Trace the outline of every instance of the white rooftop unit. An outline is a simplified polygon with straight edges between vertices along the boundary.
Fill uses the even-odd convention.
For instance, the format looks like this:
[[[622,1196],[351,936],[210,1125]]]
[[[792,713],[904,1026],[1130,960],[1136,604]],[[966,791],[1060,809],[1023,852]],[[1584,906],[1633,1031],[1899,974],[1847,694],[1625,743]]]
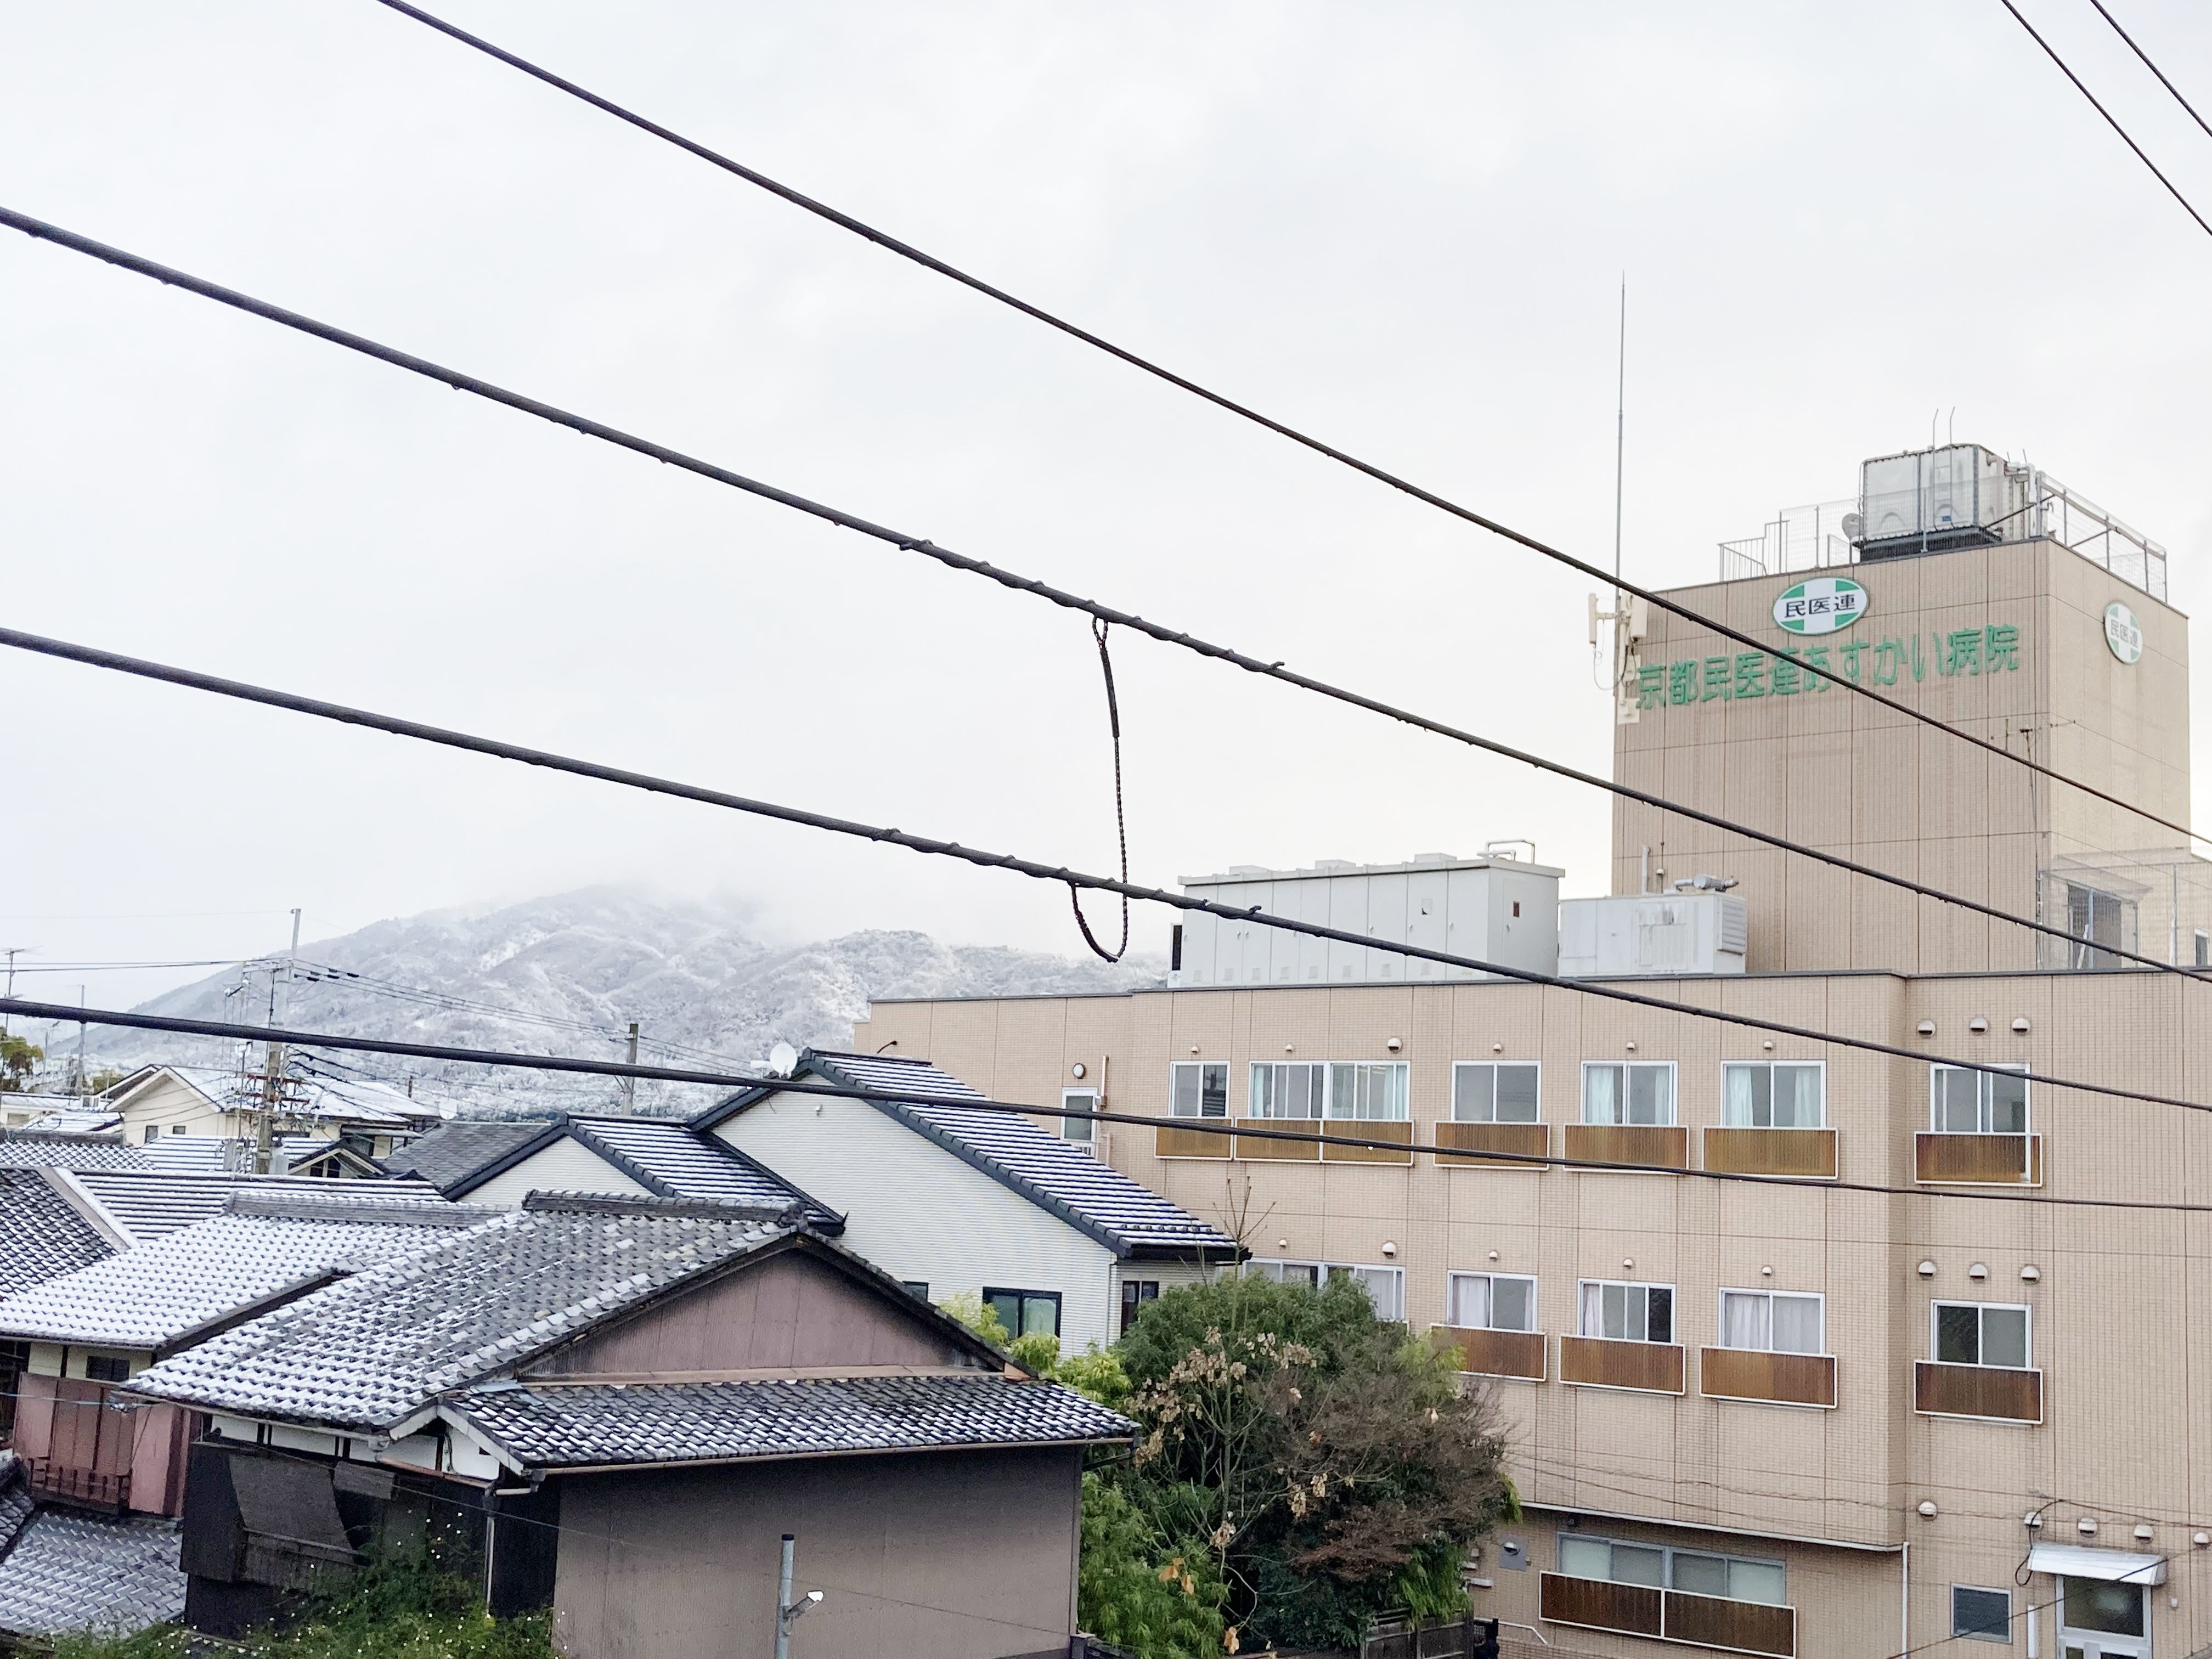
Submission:
[[[1747,913],[1744,902],[1723,892],[1674,892],[1565,900],[1559,905],[1559,974],[1571,978],[1600,978],[1654,975],[1709,975],[1743,974],[1747,945]]]
[[[1474,970],[1412,957],[1389,949],[1342,943],[1271,927],[1263,918],[1279,916],[1547,975],[1557,970],[1558,884],[1565,872],[1496,853],[1466,858],[1431,853],[1401,864],[1367,866],[1324,860],[1311,868],[1279,871],[1236,866],[1225,873],[1182,878],[1186,893],[1259,914],[1248,920],[1187,912],[1176,932],[1169,982],[1178,988],[1468,980],[1483,977]]]

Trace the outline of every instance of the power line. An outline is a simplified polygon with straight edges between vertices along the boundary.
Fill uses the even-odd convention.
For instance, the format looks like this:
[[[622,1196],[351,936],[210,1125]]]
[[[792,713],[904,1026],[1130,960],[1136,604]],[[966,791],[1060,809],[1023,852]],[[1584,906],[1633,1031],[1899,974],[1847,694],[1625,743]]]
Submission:
[[[732,1073],[716,1073],[551,1055],[533,1055],[234,1024],[123,1011],[66,1008],[67,1016],[87,1024],[281,1042],[289,1048],[307,1047],[419,1057],[457,1063],[672,1082],[726,1088],[811,1092],[839,1098],[1192,1131],[1202,1133],[1413,1155],[1422,1154],[1510,1167],[1533,1165],[1596,1173],[1669,1175],[1732,1184],[2066,1207],[2212,1213],[2212,1203],[2064,1197],[2032,1193],[1911,1188],[1805,1176],[1778,1176],[1511,1152],[1474,1152],[1411,1140],[1391,1140],[1325,1132],[1250,1127],[1250,1121],[1158,1116],[957,1097],[918,1097],[890,1090]],[[63,1006],[0,996],[0,1012],[39,1018]],[[2175,1101],[2195,1111],[2212,1109]]]
[[[1869,1039],[1841,1036],[1764,1018],[1680,1001],[1401,942],[1224,903],[924,836],[545,751],[15,630],[0,628],[0,645],[410,738],[875,842],[1091,890],[1103,891],[1237,921],[1259,921],[1270,927],[1611,1001],[1927,1064],[1942,1064],[1976,1072],[2005,1069]],[[2199,1102],[2025,1071],[2008,1072],[2029,1082],[2195,1110],[2212,1110]]]
[[[1955,894],[1592,774],[1285,668],[1281,661],[1269,662],[1002,568],[653,442],[35,219],[0,208],[0,223],[192,293],[573,430],[680,468],[969,574],[1091,617],[1095,624],[1127,628],[1159,641],[1576,782],[1936,901],[2078,945],[2081,939],[2064,928]],[[2100,951],[2158,970],[2197,976],[2197,971],[2114,945]],[[2135,811],[2127,803],[2028,760],[2037,771]],[[1808,667],[1814,685],[1859,686]],[[2020,759],[2001,746],[1957,732],[1993,752]],[[1723,634],[1765,650],[1762,641],[1722,628]],[[1949,732],[1956,729],[1908,708],[1914,717]],[[1624,591],[1648,597],[1644,591],[1623,583]],[[1886,707],[1905,708],[1877,696]]]
[[[1768,643],[1499,522],[1260,412],[909,245],[402,0],[379,0],[380,3],[840,227],[1192,395],[1421,501],[1613,588],[1637,597],[1706,630],[1764,653]],[[2212,840],[2125,799],[2064,775],[1851,680],[1836,682],[1886,708],[2195,840]]]
[[[2090,0],[2093,5],[2123,40],[2196,122],[2209,136],[2212,136],[2212,128],[2172,82],[2118,22],[2101,0]]]
[[[2027,19],[2011,0],[2000,0],[2000,2],[2088,101],[2143,164],[2208,234],[2212,236],[2212,222],[2209,222],[2189,201],[2118,122],[2116,118],[2095,96],[2081,79]],[[2148,817],[2152,816],[2147,812],[2143,815]],[[2160,74],[2160,78],[2163,81],[2165,77]],[[2167,87],[2172,90],[2170,82]]]

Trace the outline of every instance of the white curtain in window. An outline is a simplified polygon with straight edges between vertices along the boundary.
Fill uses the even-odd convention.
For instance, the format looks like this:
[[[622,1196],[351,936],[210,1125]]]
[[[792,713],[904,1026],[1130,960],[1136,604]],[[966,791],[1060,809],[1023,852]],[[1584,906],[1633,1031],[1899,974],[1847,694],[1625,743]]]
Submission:
[[[1771,1346],[1776,1352],[1811,1354],[1823,1352],[1822,1303],[1817,1297],[1777,1294],[1771,1297]]]
[[[1607,1286],[1596,1282],[1586,1282],[1581,1286],[1578,1325],[1578,1333],[1584,1337],[1601,1337],[1607,1334],[1604,1326],[1603,1308],[1603,1293]]]
[[[1485,1274],[1452,1274],[1449,1282],[1448,1323],[1461,1328],[1488,1328],[1490,1324],[1491,1281]]]
[[[1723,1127],[1758,1127],[1754,1103],[1759,1068],[1748,1065],[1729,1065],[1724,1069],[1723,1110]]]
[[[1721,1346],[1730,1348],[1766,1351],[1772,1346],[1772,1298],[1763,1293],[1723,1291],[1722,1298]]]
[[[1620,1121],[1622,1068],[1618,1066],[1586,1066],[1583,1073],[1583,1121],[1587,1124],[1614,1124]]]

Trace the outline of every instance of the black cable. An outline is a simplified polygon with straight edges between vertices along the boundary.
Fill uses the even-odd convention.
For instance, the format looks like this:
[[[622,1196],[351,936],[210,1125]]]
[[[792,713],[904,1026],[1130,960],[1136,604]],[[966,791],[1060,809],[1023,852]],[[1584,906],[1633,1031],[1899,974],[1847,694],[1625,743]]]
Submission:
[[[1142,618],[799,495],[653,442],[34,219],[0,207],[0,224],[174,286],[488,399],[930,558],[938,562],[1158,640],[1574,781],[1929,898],[2075,945],[2083,942],[2066,929],[1941,890],[1590,774],[1309,677]],[[2197,971],[2116,946],[2098,946],[2104,953],[2157,969],[2198,977]],[[1850,686],[1853,683],[1808,669],[1816,682]],[[2088,785],[2074,786],[2119,805],[2129,805]],[[2074,781],[2032,762],[2022,762],[2063,783]],[[2010,755],[2001,747],[1968,738],[1992,752]],[[1729,635],[1765,649],[1748,635]],[[1940,726],[1943,723],[1915,713],[1914,717]]]
[[[1259,906],[1237,907],[940,840],[692,785],[86,647],[0,628],[1,645],[319,718],[757,816],[1029,876],[1241,921],[1260,919],[1271,927],[1595,998],[1923,1063],[1981,1072],[2007,1069],[1909,1048],[1561,976],[1264,913]],[[2212,1110],[2202,1103],[2021,1070],[2005,1072],[2030,1082],[2196,1110]]]
[[[2093,5],[2123,40],[2196,122],[2209,136],[2212,136],[2212,128],[2172,82],[2120,24],[2100,0],[2090,0]]]
[[[1705,629],[1761,652],[1770,648],[1765,642],[1279,422],[1127,349],[588,90],[402,0],[379,0],[393,9],[847,230],[1176,387],[1416,499],[1621,592],[1633,595]],[[2212,840],[2120,798],[2080,781],[1852,681],[1836,681],[1877,703],[2193,839]]]
[[[2025,17],[2011,0],[1999,0],[2007,9],[2136,155],[2143,164],[2208,234],[2212,236],[2212,224],[2205,219],[2160,168],[2051,46]]]
[[[1121,732],[1112,665],[1108,644],[1109,623],[1094,617],[1091,626],[1103,672],[1112,744],[1121,879],[1126,884],[1128,874],[1127,842],[1124,806]],[[1103,948],[1093,935],[1081,908],[1079,890],[1071,884],[1068,894],[1083,939],[1095,954],[1109,963],[1119,963],[1127,953],[1130,938],[1130,902],[1126,893],[1121,899],[1121,930],[1120,945],[1111,954]]]
[[[87,1024],[216,1036],[235,1036],[294,1046],[402,1055],[481,1066],[629,1078],[729,1088],[805,1092],[882,1103],[1122,1124],[1139,1128],[1172,1128],[1215,1135],[1434,1157],[1511,1167],[1537,1166],[1596,1173],[1669,1175],[1727,1184],[1798,1188],[1893,1196],[2121,1210],[2212,1213],[2212,1203],[2061,1197],[2027,1192],[1898,1187],[1809,1176],[1771,1176],[1665,1165],[1627,1164],[1540,1154],[1468,1151],[1410,1140],[1388,1140],[1336,1133],[1253,1127],[1249,1120],[1168,1117],[1087,1109],[1057,1108],[977,1097],[929,1096],[819,1081],[797,1084],[788,1078],[696,1071],[550,1055],[536,1055],[245,1025],[128,1011],[76,1010]],[[0,1013],[36,1014],[55,1006],[0,996]],[[2201,1112],[2212,1108],[2172,1102]]]

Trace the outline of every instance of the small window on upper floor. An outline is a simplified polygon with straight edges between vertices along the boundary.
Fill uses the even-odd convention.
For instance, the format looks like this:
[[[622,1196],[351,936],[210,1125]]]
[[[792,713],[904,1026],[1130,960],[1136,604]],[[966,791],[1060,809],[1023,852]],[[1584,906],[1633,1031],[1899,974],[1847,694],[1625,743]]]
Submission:
[[[1061,1299],[1060,1292],[985,1287],[981,1296],[1012,1337],[1035,1334],[1060,1334]]]
[[[1579,1283],[1578,1334],[1589,1338],[1668,1344],[1674,1343],[1672,1315],[1673,1286],[1632,1282],[1583,1280]]]
[[[1562,1534],[1558,1541],[1559,1571],[1563,1576],[1674,1590],[1686,1594],[1776,1605],[1785,1603],[1786,1577],[1784,1565],[1778,1561],[1725,1556],[1702,1550],[1687,1550],[1607,1540],[1580,1534]]]
[[[1674,1065],[1671,1062],[1583,1062],[1582,1122],[1593,1125],[1673,1125],[1675,1121]]]
[[[1227,1116],[1229,1066],[1225,1062],[1175,1062],[1171,1066],[1170,1109],[1174,1116],[1191,1118],[1220,1118]]]
[[[1094,1117],[1073,1115],[1059,1120],[1062,1137],[1068,1141],[1080,1144],[1087,1148],[1095,1146],[1097,1125]],[[1099,1109],[1099,1095],[1095,1090],[1070,1090],[1062,1091],[1061,1104],[1063,1110],[1071,1113],[1096,1113]]]
[[[1724,1063],[1722,1122],[1729,1127],[1821,1127],[1825,1126],[1825,1066],[1820,1062],[1759,1061]]]
[[[1534,1123],[1540,1121],[1539,1066],[1534,1062],[1462,1061],[1455,1063],[1453,1079],[1452,1121],[1484,1123]]]
[[[104,1382],[120,1382],[128,1381],[130,1375],[130,1363],[126,1358],[95,1354],[87,1356],[85,1376],[88,1380]]]
[[[1930,1130],[1946,1133],[2027,1134],[2029,1122],[2029,1087],[2027,1079],[2014,1068],[1977,1069],[1938,1063],[1930,1066]]]
[[[2199,969],[2212,967],[2212,932],[2197,928],[2193,933],[2194,965]]]
[[[1824,1352],[1824,1298],[1817,1294],[1723,1290],[1720,1299],[1720,1346],[1768,1352],[1819,1354]]]
[[[1308,1120],[1324,1118],[1403,1121],[1408,1118],[1408,1065],[1405,1062],[1255,1062],[1250,1066],[1249,1110],[1254,1118]]]
[[[1931,1349],[1938,1364],[1989,1366],[2020,1370],[2031,1368],[2031,1310],[2022,1305],[1937,1302],[1931,1304]]]
[[[142,1144],[152,1144],[157,1140],[161,1133],[158,1126],[148,1125],[142,1131]]]
[[[1537,1329],[1537,1280],[1530,1276],[1454,1272],[1449,1278],[1448,1323],[1455,1328],[1532,1333]]]

